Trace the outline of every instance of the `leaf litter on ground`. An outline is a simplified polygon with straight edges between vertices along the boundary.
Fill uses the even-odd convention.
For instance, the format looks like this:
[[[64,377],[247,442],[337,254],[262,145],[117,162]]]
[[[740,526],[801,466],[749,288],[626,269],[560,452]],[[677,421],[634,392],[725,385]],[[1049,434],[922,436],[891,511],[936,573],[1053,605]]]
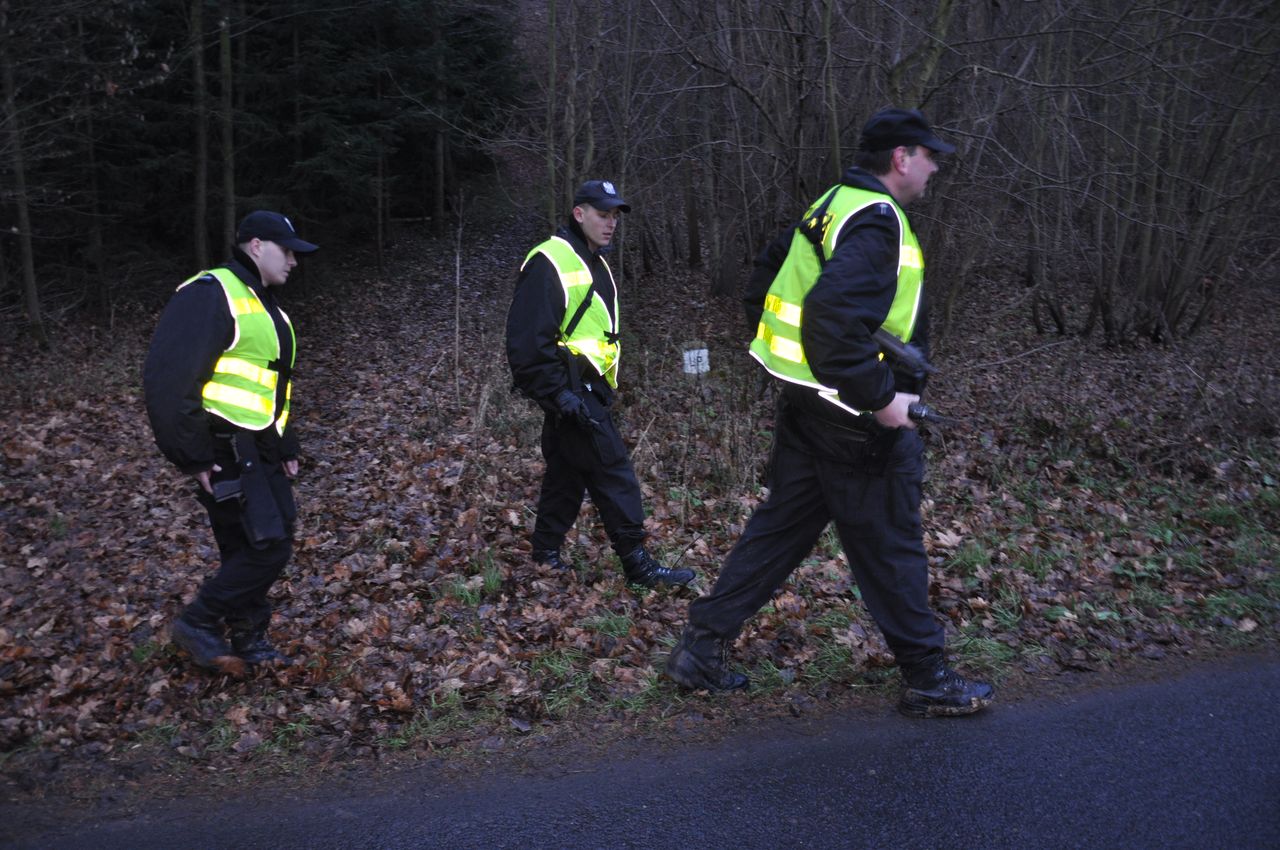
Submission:
[[[649,592],[627,586],[588,503],[564,550],[575,569],[557,573],[530,562],[527,540],[540,480],[539,412],[511,391],[503,353],[503,331],[515,261],[540,234],[514,225],[461,257],[465,290],[456,290],[451,243],[405,240],[403,265],[377,278],[358,262],[333,274],[340,282],[285,293],[301,339],[294,415],[304,446],[296,555],[276,591],[272,638],[297,663],[237,681],[197,671],[167,641],[166,628],[216,564],[216,549],[188,482],[159,457],[148,433],[137,376],[156,310],[108,334],[88,320],[68,320],[61,346],[35,365],[15,336],[0,346],[0,370],[11,377],[9,424],[0,446],[0,734],[9,784],[25,794],[46,793],[48,779],[94,765],[110,776],[136,751],[212,768],[248,761],[321,764],[399,751],[486,750],[583,722],[626,729],[731,711],[749,700],[791,711],[892,682],[892,656],[863,608],[832,531],[738,639],[734,655],[759,684],[753,694],[724,701],[680,694],[658,675],[696,591]],[[948,628],[950,649],[962,667],[995,676],[1103,669],[1127,658],[1152,658],[1275,640],[1280,584],[1276,563],[1278,416],[1276,368],[1246,354],[1268,348],[1239,329],[1223,317],[1187,344],[1102,349],[1094,338],[1042,338],[1019,325],[938,339],[930,403],[963,424],[928,432],[930,470],[923,509],[934,605]],[[623,282],[623,390],[617,412],[644,489],[652,547],[663,559],[695,567],[705,590],[765,491],[762,483],[772,411],[771,394],[743,350],[747,336],[736,301],[711,299],[698,275],[669,272]],[[980,314],[1014,299],[996,281],[974,281],[953,327],[981,328]],[[1280,315],[1274,294],[1236,292],[1259,338],[1275,339]],[[706,341],[713,370],[698,380],[681,374],[681,350],[690,339]]]

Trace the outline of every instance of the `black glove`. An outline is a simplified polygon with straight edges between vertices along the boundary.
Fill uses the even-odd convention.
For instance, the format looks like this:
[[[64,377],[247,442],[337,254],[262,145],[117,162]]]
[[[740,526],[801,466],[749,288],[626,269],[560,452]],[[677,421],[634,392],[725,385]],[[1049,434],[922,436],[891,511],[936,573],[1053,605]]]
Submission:
[[[562,418],[575,422],[582,427],[587,428],[597,426],[597,422],[591,418],[590,412],[582,398],[571,390],[566,388],[558,392],[553,400],[558,413]]]

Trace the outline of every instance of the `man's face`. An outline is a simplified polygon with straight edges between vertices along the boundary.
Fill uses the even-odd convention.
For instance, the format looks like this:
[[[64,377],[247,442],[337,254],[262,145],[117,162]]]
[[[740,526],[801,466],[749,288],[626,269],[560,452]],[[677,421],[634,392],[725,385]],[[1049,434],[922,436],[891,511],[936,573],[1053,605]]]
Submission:
[[[589,204],[576,206],[573,211],[574,217],[581,227],[592,249],[597,250],[610,244],[614,231],[621,216],[620,211],[616,208],[606,211],[602,211]]]
[[[263,284],[267,286],[284,284],[291,270],[298,264],[293,250],[285,248],[274,242],[255,239],[250,242],[249,254],[253,257],[258,267]]]
[[[928,180],[938,169],[938,165],[934,158],[934,151],[922,145],[918,145],[913,148],[900,148],[903,154],[902,167],[901,193],[903,197],[898,198],[899,203],[904,205],[925,196]]]

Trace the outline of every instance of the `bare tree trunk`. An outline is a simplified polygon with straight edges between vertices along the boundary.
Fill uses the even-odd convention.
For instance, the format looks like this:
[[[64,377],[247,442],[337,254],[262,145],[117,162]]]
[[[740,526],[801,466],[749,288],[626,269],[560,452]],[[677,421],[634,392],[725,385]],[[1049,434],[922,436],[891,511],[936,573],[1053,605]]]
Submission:
[[[832,24],[832,17],[835,0],[824,0],[823,19],[823,39],[824,61],[823,78],[824,104],[828,120],[828,143],[830,147],[831,163],[829,167],[832,182],[838,181],[843,173],[843,161],[841,152],[839,94],[835,80],[834,65],[834,50]]]
[[[559,171],[559,182],[553,189],[557,209],[562,198],[571,197],[574,186],[573,182],[579,175],[578,162],[576,154],[578,140],[576,133],[576,113],[577,77],[576,52],[571,45],[568,51],[568,64],[563,97],[564,107],[561,148],[559,153],[563,158],[563,166]]]
[[[461,272],[464,228],[465,221],[463,198],[459,193],[457,210],[458,214],[455,243],[455,297],[454,360],[455,398],[460,404],[462,399],[461,386],[461,354],[462,276]]]
[[[303,135],[302,131],[304,112],[302,93],[302,51],[300,18],[296,15],[292,18],[291,33],[292,43],[293,89],[294,97],[293,101],[294,113],[293,125],[291,129],[293,145],[293,163],[297,163],[303,160]]]
[[[220,29],[221,116],[220,114],[221,131],[223,191],[223,242],[226,247],[234,243],[237,220],[236,206],[233,91],[234,75],[230,26],[230,0],[223,0]]]
[[[87,243],[85,256],[86,266],[84,270],[87,281],[86,287],[90,294],[90,300],[96,310],[102,315],[107,315],[110,301],[109,279],[102,273],[104,250],[104,241],[100,211],[100,197],[96,133],[93,107],[85,108],[85,154],[87,161],[88,176]],[[80,59],[88,68],[90,61],[85,49],[84,15],[77,14],[76,22]]]
[[[376,164],[376,172],[373,189],[375,208],[375,265],[378,276],[382,276],[384,272],[384,246],[386,241],[385,196],[384,184],[385,180],[385,156],[379,152]]]
[[[5,122],[9,127],[11,153],[10,164],[13,174],[13,200],[17,212],[19,249],[21,259],[23,286],[29,328],[40,348],[49,348],[49,339],[43,322],[34,268],[34,254],[22,138],[16,104],[16,86],[13,60],[4,38],[0,38],[0,74],[3,78],[3,87]],[[7,31],[7,4],[0,4],[0,31]]]
[[[701,228],[703,203],[699,200],[697,159],[687,150],[683,158],[684,168],[683,192],[686,239],[687,259],[689,268],[696,269],[702,267],[702,254],[703,250]],[[692,123],[689,113],[688,103],[692,98],[682,99],[681,124],[686,134],[692,135]]]
[[[555,107],[558,99],[557,38],[557,0],[548,0],[547,57],[548,73],[546,99],[546,126],[545,131],[547,182],[546,206],[548,227],[555,229],[559,204],[556,159]]]
[[[444,233],[446,221],[446,200],[448,188],[448,179],[447,168],[448,136],[445,129],[443,116],[435,119],[436,127],[432,144],[433,166],[433,192],[431,212],[434,234],[439,235]],[[433,32],[433,37],[437,45],[435,74],[436,84],[435,99],[439,109],[443,111],[447,97],[446,80],[445,53],[443,48],[445,37],[443,15],[434,11],[435,16]]]
[[[432,148],[432,170],[434,178],[434,187],[432,209],[432,217],[434,224],[434,230],[438,234],[443,232],[447,216],[446,207],[447,175],[447,137],[445,131],[441,128],[436,131]]]
[[[927,38],[923,40],[917,50],[896,64],[891,74],[890,85],[894,102],[906,107],[923,106],[924,92],[935,76],[940,58],[947,44],[947,37],[954,12],[954,0],[938,0]]]
[[[207,223],[209,152],[208,139],[208,115],[203,42],[203,12],[204,0],[191,0],[190,21],[193,67],[193,104],[195,123],[195,148],[193,168],[193,227],[192,234],[195,264],[200,269],[207,269],[209,265],[209,253]]]
[[[236,21],[241,22],[242,30],[234,40],[234,67],[248,68],[248,40],[253,28],[242,23],[248,21],[248,13],[246,7],[246,0],[236,0]],[[234,100],[236,112],[242,112],[246,107],[246,98],[248,93],[245,87],[236,87]]]

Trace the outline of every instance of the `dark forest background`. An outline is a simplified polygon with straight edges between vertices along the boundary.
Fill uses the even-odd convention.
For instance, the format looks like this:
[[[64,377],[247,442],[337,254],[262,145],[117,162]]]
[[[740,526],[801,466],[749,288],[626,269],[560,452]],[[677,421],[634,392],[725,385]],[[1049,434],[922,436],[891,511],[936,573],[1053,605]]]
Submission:
[[[0,1],[3,131],[0,135],[0,324],[47,344],[50,322],[81,311],[110,316],[126,301],[163,299],[177,276],[220,259],[239,215],[258,207],[282,208],[316,241],[371,245],[379,268],[393,222],[441,234],[458,225],[474,186],[498,178],[517,202],[555,218],[577,180],[609,175],[633,203],[622,273],[679,266],[702,270],[713,293],[732,293],[753,253],[847,166],[866,115],[885,104],[921,107],[959,148],[914,218],[929,250],[940,335],[945,335],[954,300],[966,280],[985,275],[1028,288],[1026,317],[1039,331],[1093,334],[1110,345],[1142,336],[1162,342],[1196,333],[1224,288],[1274,281],[1278,210],[1274,151],[1280,120],[1275,104],[1280,7],[1267,0],[1044,0],[1040,2],[769,0],[530,2],[515,0],[46,0]]]

